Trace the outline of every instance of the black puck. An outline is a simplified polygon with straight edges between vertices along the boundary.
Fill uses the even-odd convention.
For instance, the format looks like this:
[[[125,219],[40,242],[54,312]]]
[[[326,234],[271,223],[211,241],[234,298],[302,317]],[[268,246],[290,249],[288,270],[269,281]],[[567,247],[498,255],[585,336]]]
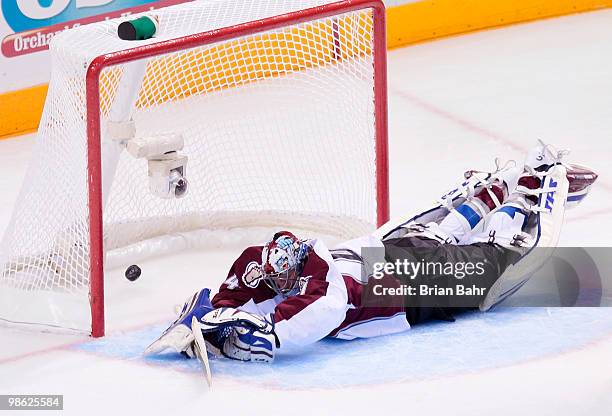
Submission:
[[[118,28],[118,35],[120,39],[125,40],[136,40],[137,36],[136,28],[134,26],[131,22],[127,21],[121,23]]]
[[[127,268],[125,272],[125,276],[129,281],[133,281],[137,280],[140,276],[141,274],[141,270],[139,266],[135,265],[132,265]]]

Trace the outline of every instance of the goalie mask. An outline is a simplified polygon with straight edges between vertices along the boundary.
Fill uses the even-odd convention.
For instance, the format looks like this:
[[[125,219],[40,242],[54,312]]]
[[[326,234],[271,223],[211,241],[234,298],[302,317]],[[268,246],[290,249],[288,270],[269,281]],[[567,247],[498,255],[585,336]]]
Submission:
[[[275,234],[272,239],[264,246],[262,254],[262,270],[264,282],[273,290],[278,294],[286,295],[296,287],[308,252],[309,245],[291,233],[286,231],[282,231]]]

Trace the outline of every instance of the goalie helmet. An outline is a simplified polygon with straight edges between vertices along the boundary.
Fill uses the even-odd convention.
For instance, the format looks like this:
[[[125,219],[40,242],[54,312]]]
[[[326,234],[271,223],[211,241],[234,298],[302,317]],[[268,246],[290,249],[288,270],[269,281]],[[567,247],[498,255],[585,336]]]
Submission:
[[[262,272],[264,282],[273,290],[278,294],[287,295],[296,288],[310,246],[304,241],[300,240],[294,235],[287,231],[276,232],[270,241],[265,244],[262,253]]]

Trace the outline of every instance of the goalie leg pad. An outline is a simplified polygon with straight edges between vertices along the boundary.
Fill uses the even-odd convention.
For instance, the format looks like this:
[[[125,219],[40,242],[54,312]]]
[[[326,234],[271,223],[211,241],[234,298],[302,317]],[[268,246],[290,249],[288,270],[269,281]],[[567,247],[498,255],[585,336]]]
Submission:
[[[529,245],[521,248],[524,252],[517,262],[509,266],[490,288],[479,308],[483,311],[488,310],[519,290],[538,269],[542,267],[552,254],[557,246],[563,221],[569,185],[566,175],[566,168],[562,165],[555,165],[548,170],[542,181],[541,191],[537,205],[531,208],[532,214],[536,216],[535,223],[529,232]]]

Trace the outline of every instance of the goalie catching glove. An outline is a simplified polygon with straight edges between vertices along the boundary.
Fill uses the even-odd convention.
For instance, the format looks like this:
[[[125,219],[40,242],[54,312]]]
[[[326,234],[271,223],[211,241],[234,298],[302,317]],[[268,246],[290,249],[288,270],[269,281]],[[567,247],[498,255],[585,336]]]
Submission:
[[[256,315],[235,309],[226,307],[214,309],[209,299],[210,289],[203,289],[187,299],[178,317],[170,327],[166,329],[160,337],[145,349],[145,355],[160,353],[167,350],[174,350],[190,358],[195,358],[194,343],[194,336],[190,326],[191,321],[194,315],[200,324],[199,328],[202,332],[208,351],[217,356],[223,356],[234,360],[260,362],[273,362],[275,351],[278,346],[278,340],[274,332],[273,324]]]

